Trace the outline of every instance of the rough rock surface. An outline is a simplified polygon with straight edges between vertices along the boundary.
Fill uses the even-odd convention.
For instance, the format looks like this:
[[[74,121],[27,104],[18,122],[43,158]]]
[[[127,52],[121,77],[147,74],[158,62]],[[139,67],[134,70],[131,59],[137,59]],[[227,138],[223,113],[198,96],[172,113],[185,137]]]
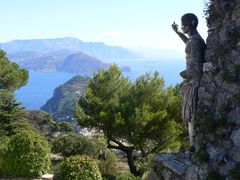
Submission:
[[[208,174],[213,172],[226,179],[232,178],[232,171],[236,170],[239,162],[240,148],[240,64],[240,0],[233,0],[229,1],[225,0],[211,0],[207,9],[208,16],[207,20],[209,28],[207,42],[206,41],[207,47],[205,57],[206,62],[204,66],[205,67],[198,96],[199,97],[198,108],[198,123],[199,121],[198,142],[199,148],[197,152],[195,152],[195,159],[197,163],[204,160],[199,157],[199,154],[205,154],[204,163],[206,163],[208,167]]]

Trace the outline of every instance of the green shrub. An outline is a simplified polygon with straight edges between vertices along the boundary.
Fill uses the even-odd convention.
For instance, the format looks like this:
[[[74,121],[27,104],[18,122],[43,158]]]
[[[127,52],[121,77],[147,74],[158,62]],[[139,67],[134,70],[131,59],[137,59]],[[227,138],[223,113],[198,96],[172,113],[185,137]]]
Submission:
[[[29,123],[25,120],[23,119],[21,119],[10,123],[7,127],[8,135],[11,136],[23,131],[33,131],[37,132],[37,130]]]
[[[66,157],[77,155],[87,155],[93,157],[97,156],[98,152],[98,147],[97,149],[96,145],[92,139],[89,139],[89,138],[82,135],[71,133],[69,134],[68,134],[60,136],[53,140],[52,145],[52,151],[55,153],[60,153],[64,156],[68,156]]]
[[[46,173],[49,168],[50,164],[50,156],[49,158],[50,149],[48,144],[46,140],[36,132],[34,131],[29,130],[29,131],[24,130],[22,131],[18,131],[17,135],[12,136],[8,144],[8,146],[7,150],[3,159],[3,171],[6,176],[11,177],[38,177],[45,173]]]
[[[72,156],[68,158],[61,164],[60,170],[60,174],[59,179],[62,180],[102,180],[101,174],[95,161],[89,157],[85,156]]]
[[[151,154],[143,158],[138,158],[136,162],[135,163],[137,167],[138,171],[140,171],[142,175],[143,174],[146,172],[151,170],[153,166],[153,155]]]
[[[105,159],[100,160],[99,163],[99,168],[102,175],[103,176],[109,179],[113,179],[114,175],[115,177],[117,173],[117,159],[114,153],[113,154],[110,150],[106,149],[105,150]]]
[[[115,179],[116,180],[141,180],[141,178],[139,177],[135,177],[134,175],[127,173],[123,174],[123,173],[119,174],[118,174]]]
[[[70,122],[62,121],[63,122],[58,122],[54,124],[57,131],[70,132],[74,132],[74,130],[73,126]]]

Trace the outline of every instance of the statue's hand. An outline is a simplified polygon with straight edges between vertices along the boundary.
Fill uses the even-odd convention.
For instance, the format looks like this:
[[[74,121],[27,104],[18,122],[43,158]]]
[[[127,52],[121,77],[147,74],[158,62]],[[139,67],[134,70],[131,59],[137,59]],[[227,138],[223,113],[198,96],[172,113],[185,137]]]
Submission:
[[[174,22],[173,21],[172,27],[175,32],[179,32],[178,27],[178,25]]]

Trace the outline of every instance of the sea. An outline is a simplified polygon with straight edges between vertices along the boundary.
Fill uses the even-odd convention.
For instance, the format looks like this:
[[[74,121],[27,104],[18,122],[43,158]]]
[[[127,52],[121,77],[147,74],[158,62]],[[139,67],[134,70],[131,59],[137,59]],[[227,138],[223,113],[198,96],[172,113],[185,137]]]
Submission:
[[[29,71],[29,79],[27,85],[21,88],[15,92],[17,102],[21,102],[21,106],[29,110],[38,109],[47,102],[46,101],[52,97],[54,92],[54,89],[67,81],[77,74],[61,72],[43,72]],[[124,66],[129,66],[132,70],[129,72],[123,72],[123,75],[128,77],[130,80],[134,81],[141,75],[148,73],[153,73],[158,70],[160,76],[164,78],[166,87],[180,83],[182,80],[178,73],[185,69],[185,62],[184,58],[167,58],[135,58],[109,59],[105,59],[104,62],[113,64],[114,63],[118,65],[119,67]]]

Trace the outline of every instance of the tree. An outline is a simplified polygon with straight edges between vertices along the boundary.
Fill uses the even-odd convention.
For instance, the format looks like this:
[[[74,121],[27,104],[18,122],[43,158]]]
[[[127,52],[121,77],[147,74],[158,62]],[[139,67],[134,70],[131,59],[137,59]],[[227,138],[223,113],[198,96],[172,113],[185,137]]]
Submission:
[[[97,155],[99,152],[99,147],[98,149],[97,144],[94,140],[79,134],[73,133],[69,133],[67,134],[61,135],[55,138],[52,143],[52,151],[55,153],[60,153],[64,156],[68,156],[66,157],[77,155],[87,155],[93,157],[97,157]]]
[[[136,167],[135,162],[137,158],[133,153],[135,151],[140,151],[139,156],[143,158],[147,157],[150,154],[159,151],[176,150],[180,147],[179,136],[181,132],[181,125],[176,122],[182,117],[178,117],[180,109],[178,107],[174,113],[173,109],[174,103],[177,102],[179,97],[172,92],[175,88],[169,89],[164,88],[164,81],[157,72],[153,75],[148,74],[141,76],[134,82],[129,81],[128,79],[122,76],[121,71],[115,64],[107,70],[102,70],[95,74],[86,87],[86,97],[80,99],[76,115],[80,126],[85,127],[92,128],[100,132],[104,133],[108,141],[108,147],[120,150],[126,153],[128,159],[128,163],[131,173],[137,176],[143,174]]]
[[[27,83],[28,77],[28,71],[25,70],[20,68],[19,67],[16,63],[10,62],[6,56],[6,54],[4,51],[0,50],[0,130],[1,132],[5,131],[5,130],[9,124],[17,120],[23,119],[24,112],[23,112],[22,108],[19,107],[20,103],[16,102],[14,96],[13,91],[20,88],[21,87]]]
[[[2,178],[3,174],[2,170],[2,166],[4,166],[3,163],[3,158],[7,150],[7,145],[10,139],[8,136],[1,136],[0,139],[0,178]]]
[[[19,67],[16,63],[12,62],[10,62],[6,56],[6,53],[2,50],[0,50],[0,89],[3,89],[12,91],[17,89],[23,86],[27,83],[28,77],[28,71],[24,69],[19,68]]]
[[[10,124],[18,120],[19,120],[23,119],[24,113],[24,111],[18,106],[21,104],[15,101],[13,93],[6,90],[4,90],[0,89],[0,131],[2,131],[2,133],[6,133],[8,134],[7,130]]]

